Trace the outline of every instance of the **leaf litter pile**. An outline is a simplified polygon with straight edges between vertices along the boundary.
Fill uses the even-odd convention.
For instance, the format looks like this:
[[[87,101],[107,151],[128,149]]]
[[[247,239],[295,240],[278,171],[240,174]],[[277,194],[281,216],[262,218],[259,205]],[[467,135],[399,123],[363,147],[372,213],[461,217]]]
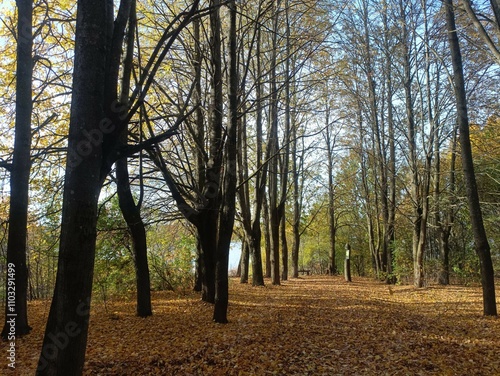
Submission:
[[[311,276],[283,282],[281,286],[255,287],[239,284],[237,279],[230,279],[229,324],[222,325],[211,322],[212,305],[201,302],[197,293],[158,292],[153,294],[154,316],[145,319],[135,316],[134,300],[93,304],[84,375],[464,375],[500,375],[500,320],[496,318],[482,316],[482,297],[480,287],[433,286],[417,290],[410,286],[390,286],[368,279],[356,278],[353,283],[345,283],[341,277]],[[34,375],[50,303],[46,301],[35,301],[29,305],[30,324],[34,327],[31,334],[17,340],[16,375]]]

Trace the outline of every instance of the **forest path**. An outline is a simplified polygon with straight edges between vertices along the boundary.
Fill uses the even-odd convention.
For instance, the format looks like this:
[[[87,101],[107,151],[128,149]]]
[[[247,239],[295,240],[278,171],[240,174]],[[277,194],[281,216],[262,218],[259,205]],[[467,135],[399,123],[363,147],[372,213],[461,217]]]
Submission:
[[[345,283],[342,277],[307,276],[283,282],[281,286],[254,287],[240,284],[237,279],[230,279],[229,325],[211,323],[212,307],[200,301],[199,296],[189,291],[183,293],[153,292],[153,316],[145,319],[135,316],[134,300],[127,301],[95,302],[92,311],[84,375],[378,375],[500,375],[500,319],[482,316],[481,287],[433,286],[417,290],[410,286],[390,286],[365,278],[353,278],[354,283]],[[48,301],[30,302],[29,312],[33,333],[17,340],[16,371],[12,374],[33,375],[41,344],[44,327],[50,305]],[[2,342],[2,354],[7,354],[7,344]],[[6,361],[4,356],[0,364],[5,371]]]

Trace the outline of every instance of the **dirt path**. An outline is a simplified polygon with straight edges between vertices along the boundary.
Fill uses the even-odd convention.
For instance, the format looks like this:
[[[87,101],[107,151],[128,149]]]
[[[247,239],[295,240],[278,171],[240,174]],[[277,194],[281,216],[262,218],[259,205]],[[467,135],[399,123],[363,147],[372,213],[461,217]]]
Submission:
[[[107,310],[99,302],[93,306],[85,371],[86,375],[362,375],[500,375],[500,319],[482,317],[481,289],[477,287],[437,286],[416,290],[409,286],[389,286],[366,279],[355,278],[352,284],[345,283],[341,277],[309,277],[285,282],[280,286],[254,287],[231,280],[230,324],[224,325],[211,323],[212,307],[200,301],[198,295],[191,293],[183,295],[168,292],[154,293],[154,316],[146,319],[137,318],[133,301],[108,303]],[[31,335],[17,340],[16,375],[33,375],[40,348],[49,302],[32,302],[30,306],[30,322],[34,329]],[[7,354],[7,345],[3,343],[2,353]],[[0,364],[5,367],[7,361],[4,356]]]

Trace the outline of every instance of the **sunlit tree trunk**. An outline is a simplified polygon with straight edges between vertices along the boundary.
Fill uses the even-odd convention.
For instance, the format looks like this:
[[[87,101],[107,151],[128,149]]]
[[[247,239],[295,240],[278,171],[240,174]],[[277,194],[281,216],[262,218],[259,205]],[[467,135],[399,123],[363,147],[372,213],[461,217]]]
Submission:
[[[290,31],[289,8],[289,1],[285,0],[284,8],[285,16],[285,41],[286,45],[285,72],[284,70],[285,80],[284,86],[285,92],[284,104],[285,106],[285,124],[283,144],[284,144],[284,152],[281,157],[281,165],[280,182],[281,190],[279,208],[281,239],[281,261],[282,267],[281,280],[288,280],[288,259],[289,255],[288,246],[288,241],[286,235],[286,228],[287,224],[286,217],[286,207],[288,192],[288,188],[290,149],[291,108],[291,81],[292,77],[291,64],[291,48]]]
[[[200,26],[201,20],[197,18],[193,22],[194,52],[194,58],[192,61],[194,72],[195,87],[194,90],[194,100],[196,104],[195,119],[195,129],[193,137],[198,147],[196,149],[196,176],[197,188],[199,192],[203,192],[205,188],[205,162],[202,145],[204,145],[205,139],[205,127],[203,105],[203,95],[201,79],[202,59],[203,58],[200,45],[201,43]],[[200,235],[197,234],[196,270],[195,277],[194,291],[203,292],[204,267],[203,252],[201,248]],[[184,202],[180,204],[185,206],[188,204]],[[188,221],[190,216],[188,215]]]
[[[246,237],[245,238],[242,242],[241,253],[241,257],[238,269],[240,279],[240,283],[248,283],[249,275],[249,271],[250,253],[249,248],[250,248],[247,240]]]
[[[484,226],[474,169],[470,138],[468,112],[464,78],[461,52],[456,28],[453,0],[445,0],[445,8],[449,43],[451,54],[454,74],[453,78],[456,101],[459,136],[461,151],[462,163],[464,175],[472,228],[474,236],[475,249],[480,261],[482,289],[483,291],[483,315],[496,316],[497,312],[495,293],[494,272],[488,240]]]
[[[442,223],[439,214],[436,220],[439,225],[439,232],[440,268],[438,280],[441,285],[448,285],[450,282],[450,267],[449,258],[450,248],[449,241],[454,221],[455,204],[456,174],[457,135],[457,129],[455,128],[453,132],[451,148],[450,165],[448,176],[449,181],[446,193],[449,197],[450,203],[446,209],[444,221]],[[436,194],[441,194],[439,187],[436,187]],[[440,173],[440,168],[438,168],[436,173]]]
[[[401,21],[401,32],[403,57],[403,82],[405,99],[407,130],[406,136],[409,148],[409,164],[412,176],[411,189],[411,196],[413,204],[412,224],[413,228],[412,242],[412,246],[414,277],[414,286],[419,288],[424,286],[423,249],[423,243],[420,243],[421,227],[426,225],[422,218],[423,212],[421,190],[421,185],[418,167],[417,144],[417,135],[413,103],[412,78],[410,48],[410,39],[407,21],[407,5],[401,0],[399,2],[399,18]]]
[[[239,188],[237,191],[239,203],[242,226],[245,234],[242,241],[240,262],[239,265],[239,275],[241,283],[248,283],[249,266],[250,258],[250,244],[252,235],[251,226],[252,219],[251,215],[250,204],[249,179],[248,168],[248,157],[247,128],[246,119],[244,116],[238,131],[238,144],[240,147],[240,151],[237,155],[238,171],[238,178]]]
[[[388,277],[387,282],[392,283],[396,282],[393,272],[393,266],[395,242],[395,226],[396,204],[396,149],[393,100],[394,94],[392,52],[394,48],[391,43],[391,28],[389,24],[389,14],[390,10],[386,1],[384,1],[383,6],[384,40],[385,58],[384,67],[387,108],[387,114],[386,119],[388,131],[388,145],[389,159],[386,163],[386,175],[385,179],[386,185],[384,190],[386,207],[384,211],[384,252],[385,266]]]

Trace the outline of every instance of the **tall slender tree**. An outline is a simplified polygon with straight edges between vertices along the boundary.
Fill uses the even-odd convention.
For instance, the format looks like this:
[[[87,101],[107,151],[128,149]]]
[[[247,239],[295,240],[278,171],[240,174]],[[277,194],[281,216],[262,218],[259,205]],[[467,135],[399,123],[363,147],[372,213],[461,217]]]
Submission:
[[[136,275],[136,290],[137,312],[138,316],[145,317],[152,315],[150,285],[150,279],[147,254],[147,243],[145,226],[141,216],[140,203],[136,205],[131,189],[128,168],[128,157],[126,156],[116,161],[116,179],[119,202],[120,209],[127,224],[132,240],[132,245]],[[134,37],[137,25],[136,16],[136,7],[135,0],[132,0],[132,3],[129,20],[126,44],[126,50],[123,67],[123,73],[120,98],[120,106],[128,107],[128,100],[132,70],[134,46]],[[128,142],[129,128],[127,125],[120,136],[120,140],[122,147],[126,147]]]
[[[272,45],[270,67],[270,121],[270,126],[268,139],[267,159],[270,159],[269,166],[269,185],[268,189],[269,199],[269,216],[271,243],[271,253],[269,258],[271,265],[271,276],[272,284],[276,285],[280,285],[280,222],[281,218],[280,213],[280,197],[278,196],[279,170],[278,156],[279,148],[278,128],[279,116],[279,105],[278,100],[279,94],[278,90],[277,65],[278,43],[278,31],[281,7],[281,1],[277,0],[274,9],[273,22]]]
[[[58,265],[55,289],[47,323],[37,370],[37,375],[62,375],[69,376],[82,374],[84,363],[89,320],[96,240],[97,207],[100,191],[113,163],[128,153],[134,153],[172,136],[172,132],[167,132],[132,149],[123,150],[120,146],[118,140],[129,121],[142,104],[160,64],[180,31],[188,25],[198,6],[198,2],[194,1],[192,7],[180,17],[176,18],[164,34],[148,65],[141,79],[144,86],[132,96],[133,102],[129,111],[126,107],[118,106],[118,82],[125,32],[133,0],[121,0],[115,19],[114,4],[113,0],[78,0],[77,11],[72,99],[64,189]]]
[[[465,178],[465,183],[472,228],[475,242],[474,246],[480,262],[482,288],[483,294],[483,315],[496,316],[497,314],[494,274],[489,242],[485,231],[475,175],[470,137],[468,109],[461,51],[456,27],[453,0],[444,0],[447,25],[448,38],[452,61],[453,69],[453,78],[456,101],[457,113],[457,118],[463,170]]]
[[[237,163],[237,138],[239,118],[239,84],[237,38],[237,6],[235,0],[231,0],[228,4],[230,16],[229,43],[229,120],[225,145],[224,156],[225,161],[222,194],[222,206],[221,210],[216,259],[216,289],[214,314],[213,318],[215,322],[222,323],[227,323],[228,295],[228,267],[230,243],[233,231],[235,212],[237,173],[236,169]]]
[[[5,321],[1,336],[6,339],[12,335],[18,336],[28,334],[32,328],[28,325],[27,302],[28,280],[27,255],[26,257],[29,186],[29,182],[31,166],[31,121],[33,105],[32,96],[33,52],[33,33],[32,29],[33,19],[33,2],[29,0],[16,0],[18,14],[17,31],[16,103],[15,132],[13,159],[10,168],[10,201],[7,255],[7,265],[8,277],[6,281],[6,288]]]

